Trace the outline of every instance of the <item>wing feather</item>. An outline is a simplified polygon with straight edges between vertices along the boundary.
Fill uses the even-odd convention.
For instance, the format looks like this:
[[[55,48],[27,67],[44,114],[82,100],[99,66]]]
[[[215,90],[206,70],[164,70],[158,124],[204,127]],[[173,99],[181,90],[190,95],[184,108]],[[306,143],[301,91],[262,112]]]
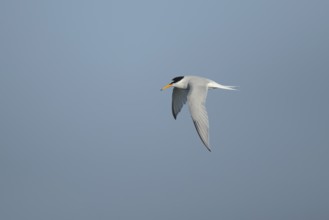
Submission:
[[[211,151],[209,143],[209,128],[208,115],[205,106],[205,104],[208,88],[203,86],[194,86],[192,87],[191,87],[187,97],[189,108],[193,122],[201,140],[208,150]]]
[[[173,90],[172,97],[172,113],[174,118],[176,119],[178,114],[181,110],[183,106],[186,102],[187,101],[188,89],[184,89],[176,88],[176,86]]]

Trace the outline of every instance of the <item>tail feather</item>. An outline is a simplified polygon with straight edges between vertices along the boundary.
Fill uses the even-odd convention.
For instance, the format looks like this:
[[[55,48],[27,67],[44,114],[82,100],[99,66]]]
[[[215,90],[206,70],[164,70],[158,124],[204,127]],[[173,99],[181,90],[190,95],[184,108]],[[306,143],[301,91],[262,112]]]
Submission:
[[[208,83],[208,87],[210,88],[214,88],[215,90],[215,88],[227,90],[237,90],[236,87],[237,86],[232,86],[222,85],[214,81],[212,81]]]
[[[217,88],[228,90],[237,90],[237,86],[229,86],[221,85]]]

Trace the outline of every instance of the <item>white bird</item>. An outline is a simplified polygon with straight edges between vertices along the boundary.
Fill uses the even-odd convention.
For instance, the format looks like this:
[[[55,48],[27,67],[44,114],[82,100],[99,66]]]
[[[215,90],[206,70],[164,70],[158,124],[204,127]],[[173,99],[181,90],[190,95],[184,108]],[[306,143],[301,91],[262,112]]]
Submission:
[[[201,140],[208,150],[211,151],[209,143],[209,125],[207,112],[205,106],[206,97],[207,97],[208,88],[216,89],[235,90],[234,86],[228,86],[222,85],[212,80],[206,78],[195,76],[180,76],[172,79],[172,81],[160,90],[164,90],[170,87],[174,87],[172,95],[172,113],[175,119],[185,103],[188,102],[189,109],[193,122]]]

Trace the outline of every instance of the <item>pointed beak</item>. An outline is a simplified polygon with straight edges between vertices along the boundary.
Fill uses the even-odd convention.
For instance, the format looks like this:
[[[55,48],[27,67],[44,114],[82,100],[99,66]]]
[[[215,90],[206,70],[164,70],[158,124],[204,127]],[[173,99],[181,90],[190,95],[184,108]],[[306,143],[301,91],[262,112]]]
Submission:
[[[172,87],[172,83],[170,83],[168,84],[161,89],[161,91],[162,91],[170,87]]]

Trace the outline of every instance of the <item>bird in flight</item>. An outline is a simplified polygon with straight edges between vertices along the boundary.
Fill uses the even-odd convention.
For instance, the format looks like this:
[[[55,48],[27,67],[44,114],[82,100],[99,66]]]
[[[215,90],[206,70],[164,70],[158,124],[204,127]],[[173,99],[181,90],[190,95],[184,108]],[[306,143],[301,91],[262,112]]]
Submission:
[[[235,86],[228,86],[222,85],[212,80],[206,78],[195,76],[179,76],[172,79],[172,81],[161,89],[162,90],[172,87],[174,87],[172,95],[172,114],[175,119],[185,103],[188,102],[189,110],[194,124],[200,138],[203,143],[208,150],[211,151],[209,143],[209,125],[207,112],[205,107],[205,103],[207,94],[209,88],[216,89],[235,90]]]

